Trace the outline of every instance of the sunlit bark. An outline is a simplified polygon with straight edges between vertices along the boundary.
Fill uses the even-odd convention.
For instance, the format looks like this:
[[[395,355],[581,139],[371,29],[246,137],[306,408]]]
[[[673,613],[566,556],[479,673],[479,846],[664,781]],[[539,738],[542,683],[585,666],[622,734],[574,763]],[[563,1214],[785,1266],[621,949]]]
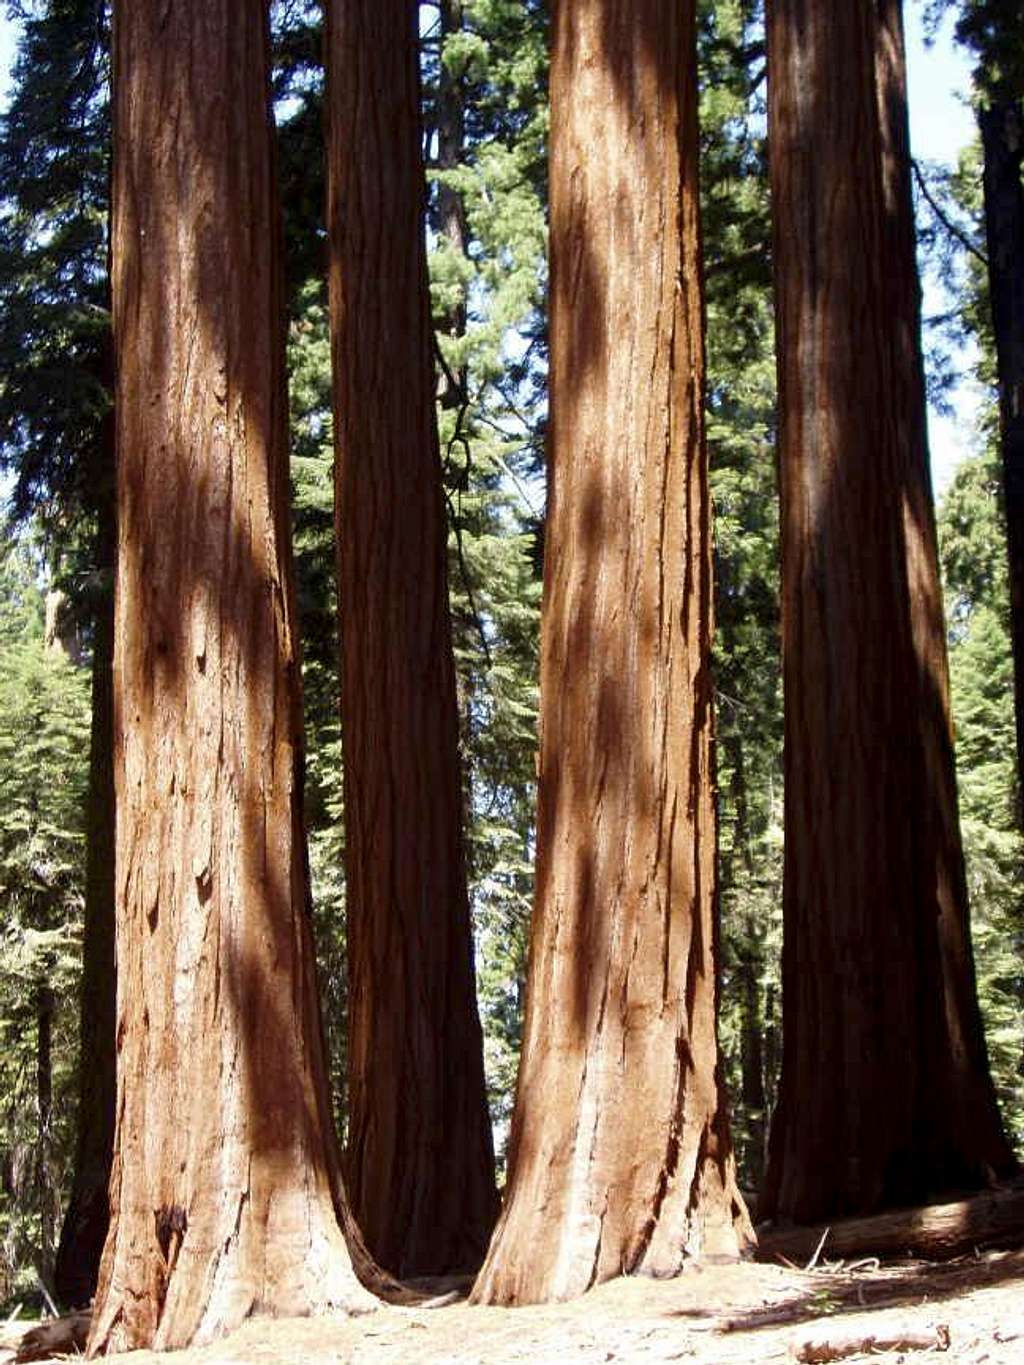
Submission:
[[[301,808],[302,718],[288,523],[282,316],[268,95],[268,44],[263,7],[239,0],[146,5],[123,0],[115,6],[115,143],[113,201],[113,300],[117,363],[118,553],[115,623],[115,772],[117,807],[117,1108],[109,1226],[89,1349],[173,1348],[214,1338],[253,1314],[363,1309],[373,1302],[356,1279],[338,1218],[345,1220],[328,1102],[312,950]]]
[[[702,415],[703,351],[693,4],[670,0],[559,0],[553,8],[551,187],[551,473],[545,554],[537,884],[524,1037],[504,1212],[473,1296],[480,1302],[514,1303],[565,1298],[620,1273],[673,1274],[690,1254],[738,1252],[750,1231],[736,1185],[719,1075],[716,1033],[716,831],[712,773],[711,586],[708,480]]]

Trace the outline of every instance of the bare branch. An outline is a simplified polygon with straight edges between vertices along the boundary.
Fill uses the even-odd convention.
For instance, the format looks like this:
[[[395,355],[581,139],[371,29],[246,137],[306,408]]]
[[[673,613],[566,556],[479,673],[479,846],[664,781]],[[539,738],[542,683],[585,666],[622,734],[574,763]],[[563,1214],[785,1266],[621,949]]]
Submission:
[[[911,163],[915,179],[922,194],[937,218],[945,228],[961,245],[987,268],[989,263],[987,257],[971,240],[962,229],[951,220],[939,204],[931,192],[917,160],[912,158]]]

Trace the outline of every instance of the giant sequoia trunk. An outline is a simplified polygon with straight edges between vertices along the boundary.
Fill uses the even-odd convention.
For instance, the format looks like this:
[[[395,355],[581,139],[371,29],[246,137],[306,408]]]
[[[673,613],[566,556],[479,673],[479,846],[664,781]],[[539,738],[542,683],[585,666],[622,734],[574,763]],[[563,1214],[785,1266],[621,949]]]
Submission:
[[[117,1118],[110,1221],[89,1348],[178,1347],[228,1331],[250,1314],[363,1308],[373,1302],[355,1277],[338,1218],[347,1219],[338,1187],[311,946],[301,808],[301,705],[288,527],[283,344],[267,86],[268,45],[263,7],[244,0],[180,0],[160,5],[123,1],[115,6],[114,322],[117,354],[118,552],[115,643],[115,770],[117,805]]]
[[[984,196],[992,318],[998,365],[1002,455],[1009,556],[1009,572],[1014,667],[1018,776],[1022,816],[1024,812],[1024,186],[1021,181],[1024,164],[1024,90],[1006,85],[999,85],[978,113],[984,157]]]
[[[402,1275],[474,1268],[481,1262],[497,1211],[462,838],[456,701],[446,574],[446,534],[436,420],[423,219],[425,192],[420,146],[417,7],[413,0],[362,0],[329,5],[329,204],[336,439],[336,499],[342,651],[349,985],[349,1131],[345,1170],[353,1208],[375,1257]]]
[[[702,419],[703,345],[698,213],[694,6],[672,0],[557,0],[553,11],[551,187],[551,475],[547,528],[541,676],[541,743],[537,883],[523,1049],[512,1132],[508,1192],[501,1221],[473,1295],[477,1301],[508,1304],[566,1298],[620,1273],[673,1274],[691,1254],[738,1251],[750,1233],[736,1185],[718,1069],[716,1030],[715,815],[712,788],[711,589],[708,485]]]
[[[77,1133],[72,1192],[62,1225],[54,1276],[55,1293],[65,1305],[80,1306],[89,1303],[95,1292],[101,1255],[109,1224],[108,1190],[113,1147],[116,1076],[115,1045],[116,1012],[114,907],[115,897],[115,815],[113,745],[113,654],[114,620],[113,578],[116,553],[116,517],[114,481],[114,424],[111,412],[104,421],[94,487],[98,517],[95,563],[102,581],[93,620],[92,708],[87,820],[86,884],[83,923],[83,963],[80,1008],[80,1046]]]
[[[786,711],[783,1066],[762,1213],[798,1221],[822,1220],[921,1200],[932,1191],[977,1184],[1012,1165],[995,1105],[975,991],[949,721],[947,664],[927,455],[899,0],[774,0],[769,9],[770,128],[778,319],[783,567],[783,644]]]

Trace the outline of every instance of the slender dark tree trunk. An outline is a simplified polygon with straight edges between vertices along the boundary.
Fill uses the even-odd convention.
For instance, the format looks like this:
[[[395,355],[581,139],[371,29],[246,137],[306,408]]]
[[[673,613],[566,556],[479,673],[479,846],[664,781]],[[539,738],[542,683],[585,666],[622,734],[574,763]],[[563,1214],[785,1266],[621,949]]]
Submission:
[[[1018,799],[1024,804],[1024,186],[1021,179],[1024,154],[1024,91],[998,88],[992,98],[978,108],[984,160],[984,197],[991,306],[998,367],[1002,457],[1008,539],[1012,637],[1015,675],[1015,704],[1018,765]]]
[[[455,171],[462,167],[465,142],[465,109],[464,82],[461,75],[442,61],[439,77],[438,104],[438,141],[437,164],[441,172]],[[455,186],[442,181],[438,187],[437,210],[440,232],[451,250],[462,259],[467,254],[467,225],[463,196]],[[460,33],[463,27],[463,0],[439,0],[442,53],[446,40]],[[456,362],[450,376],[445,376],[441,396],[445,405],[457,405],[466,401],[468,371],[465,362]],[[451,312],[442,321],[443,328],[452,339],[460,340],[465,336],[467,319],[466,295],[464,290]]]
[[[694,5],[670,0],[557,0],[553,10],[551,185],[551,436],[541,673],[541,737],[537,878],[523,1047],[510,1147],[508,1192],[501,1221],[474,1292],[475,1301],[507,1304],[567,1298],[621,1273],[674,1274],[690,1254],[738,1251],[750,1228],[736,1186],[719,1072],[716,1030],[716,834],[712,771],[711,582],[708,482],[703,426],[703,310],[698,213]]]
[[[268,41],[265,7],[238,0],[150,5],[121,0],[115,6],[113,304],[117,364],[118,542],[114,654],[117,829],[117,1097],[110,1226],[100,1272],[89,1350],[182,1347],[229,1331],[250,1315],[364,1309],[374,1302],[357,1281],[342,1228],[348,1224],[332,1130],[312,951],[302,814],[302,714],[289,527],[282,299],[268,91]],[[349,1229],[353,1257],[365,1261],[356,1234]]]
[[[109,1224],[108,1190],[113,1146],[116,1081],[115,1019],[116,1009],[115,916],[115,814],[113,740],[114,705],[113,686],[114,606],[113,583],[116,554],[116,491],[114,485],[114,421],[112,410],[104,420],[100,468],[96,470],[97,528],[95,567],[101,582],[93,624],[92,711],[87,820],[87,848],[80,1017],[77,1136],[72,1193],[61,1230],[54,1275],[55,1292],[64,1305],[86,1305],[95,1293],[100,1259]]]
[[[765,1158],[766,1102],[763,1040],[766,1021],[762,1012],[760,983],[763,966],[763,927],[756,923],[756,912],[743,912],[736,954],[735,978],[740,997],[740,1017],[741,1103],[747,1126],[748,1150],[744,1153],[737,1138],[738,1157],[741,1173],[755,1189],[760,1187]],[[748,885],[752,885],[757,872],[751,844],[749,806],[747,795],[747,774],[742,740],[737,735],[729,746],[733,774],[732,792],[736,823],[734,841],[735,855],[742,864]]]
[[[37,1031],[37,1081],[36,1090],[38,1125],[37,1135],[36,1192],[40,1214],[40,1270],[44,1281],[50,1280],[56,1236],[57,1194],[54,1180],[52,1126],[53,1100],[53,1071],[52,1036],[55,999],[52,987],[46,982],[38,986],[35,996]]]
[[[770,126],[779,352],[786,773],[782,1076],[761,1213],[804,1223],[921,1201],[935,1191],[980,1183],[1013,1167],[996,1109],[976,996],[954,775],[944,628],[928,467],[906,111],[902,22],[899,0],[775,0],[769,7]]]
[[[336,483],[345,786],[349,988],[349,1133],[345,1168],[352,1204],[374,1256],[402,1275],[477,1268],[497,1214],[491,1132],[486,1103],[464,859],[456,702],[446,574],[446,533],[434,400],[434,378],[424,233],[425,187],[422,160],[416,4],[411,0],[357,0],[328,6],[331,299],[335,387]]]
[[[763,1020],[759,979],[759,961],[753,950],[749,951],[740,960],[737,971],[737,980],[741,995],[741,1052],[742,1102],[748,1125],[750,1150],[747,1159],[747,1169],[754,1188],[759,1188],[765,1159],[765,1130],[766,1100],[764,1076]]]

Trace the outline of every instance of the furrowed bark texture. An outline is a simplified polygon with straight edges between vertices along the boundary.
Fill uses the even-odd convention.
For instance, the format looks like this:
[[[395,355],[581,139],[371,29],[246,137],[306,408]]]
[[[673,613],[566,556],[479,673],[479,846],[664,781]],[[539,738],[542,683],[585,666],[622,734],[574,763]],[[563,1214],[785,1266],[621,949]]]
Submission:
[[[1011,616],[1015,678],[1015,707],[1019,782],[1021,787],[1021,813],[1024,818],[1024,187],[1021,180],[1024,163],[1024,90],[1001,88],[978,112],[984,159],[984,195],[991,306],[998,367],[1002,456],[1009,557]]]
[[[770,127],[776,253],[782,519],[786,807],[783,1066],[761,1214],[804,1222],[918,1202],[934,1191],[977,1184],[1013,1166],[994,1101],[976,997],[952,752],[945,639],[927,453],[907,129],[902,24],[899,0],[774,0],[769,9]]]
[[[123,1],[115,6],[115,141],[113,291],[116,348],[119,548],[115,616],[115,771],[117,806],[117,1118],[110,1221],[89,1349],[172,1348],[213,1339],[252,1314],[364,1309],[374,1302],[357,1281],[338,1219],[346,1220],[336,1169],[311,943],[301,806],[302,720],[288,525],[283,346],[263,7],[240,0],[172,0],[160,6]]]
[[[96,471],[98,522],[96,564],[103,581],[94,621],[90,760],[87,817],[86,889],[83,923],[83,964],[80,1009],[80,1049],[77,1136],[72,1193],[62,1226],[53,1282],[57,1297],[63,1304],[78,1307],[89,1303],[95,1293],[100,1260],[109,1225],[108,1191],[113,1147],[116,1081],[115,838],[113,659],[114,615],[113,581],[116,553],[116,515],[114,482],[114,420],[111,412],[104,423],[102,463],[106,466]]]
[[[349,982],[349,1126],[345,1173],[353,1207],[374,1256],[395,1273],[423,1275],[478,1268],[497,1214],[491,1131],[487,1112],[462,835],[456,699],[446,576],[446,533],[436,421],[424,234],[425,187],[420,147],[417,5],[411,0],[363,0],[329,6],[329,208],[336,449],[336,505],[341,632]]]
[[[749,1238],[749,1223],[736,1187],[719,1073],[716,1032],[715,815],[712,791],[711,585],[708,483],[702,417],[703,358],[693,5],[675,0],[559,0],[553,11],[551,184],[552,188],[551,476],[545,556],[537,886],[524,1036],[503,1215],[474,1293],[475,1301],[509,1304],[567,1298],[622,1272],[672,1275],[688,1256],[706,1252],[736,1254]]]

